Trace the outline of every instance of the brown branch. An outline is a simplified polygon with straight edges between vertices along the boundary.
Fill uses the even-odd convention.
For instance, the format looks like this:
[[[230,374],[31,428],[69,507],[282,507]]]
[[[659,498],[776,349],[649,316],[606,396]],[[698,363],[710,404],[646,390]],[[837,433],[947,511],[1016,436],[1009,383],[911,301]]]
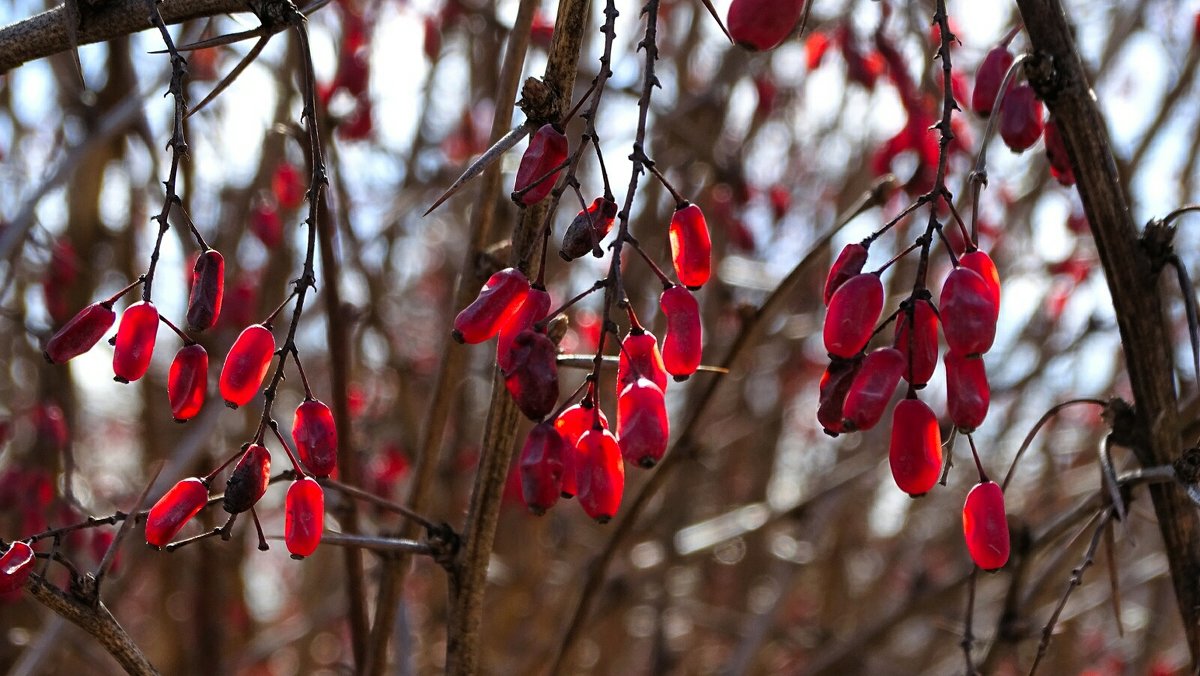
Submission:
[[[94,607],[83,601],[73,597],[44,581],[39,577],[34,577],[26,588],[36,600],[93,636],[113,658],[117,660],[127,673],[135,675],[155,675],[159,673],[103,604],[98,602]]]

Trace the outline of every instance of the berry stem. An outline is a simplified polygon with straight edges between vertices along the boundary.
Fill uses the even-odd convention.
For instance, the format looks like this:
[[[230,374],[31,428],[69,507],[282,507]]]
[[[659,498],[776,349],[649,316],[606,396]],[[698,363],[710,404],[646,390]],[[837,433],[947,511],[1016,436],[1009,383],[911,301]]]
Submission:
[[[126,286],[105,300],[101,301],[100,305],[108,309],[112,309],[113,305],[121,298],[137,286],[145,281],[145,276],[143,275],[138,277],[135,281]]]
[[[967,433],[965,436],[967,437],[971,451],[979,476],[979,483],[984,483],[990,480],[982,464],[975,444],[971,433]]]
[[[689,206],[689,201],[683,198],[680,194],[658,169],[653,161],[648,161],[646,167],[672,195],[676,203],[675,209],[679,210]]]
[[[274,435],[282,446],[299,479],[303,479],[306,475],[300,465],[292,450],[282,435],[279,431],[277,421],[272,419],[269,423],[269,426]]]
[[[560,307],[551,312],[543,319],[535,323],[534,328],[536,331],[543,332],[548,324],[556,317],[564,312],[575,304],[594,292],[604,288],[608,285],[608,279],[599,279],[592,286],[563,303]]]
[[[186,333],[181,330],[164,315],[160,313],[159,318],[160,322],[166,325],[175,333],[176,333],[183,342],[186,347],[196,343],[186,335]]]

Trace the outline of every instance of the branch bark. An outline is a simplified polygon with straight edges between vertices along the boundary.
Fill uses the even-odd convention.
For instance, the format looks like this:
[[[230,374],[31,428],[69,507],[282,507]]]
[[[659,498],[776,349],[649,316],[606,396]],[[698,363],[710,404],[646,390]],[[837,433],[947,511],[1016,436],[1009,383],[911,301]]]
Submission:
[[[1169,464],[1181,455],[1182,447],[1177,412],[1177,395],[1174,388],[1172,352],[1156,267],[1142,244],[1121,186],[1105,122],[1085,74],[1065,12],[1059,0],[1017,0],[1034,53],[1026,69],[1030,81],[1055,118],[1070,157],[1083,205],[1090,224],[1112,297],[1136,408],[1135,434],[1138,442],[1133,449],[1144,466]],[[1200,516],[1181,488],[1173,484],[1155,484],[1150,491],[1170,565],[1175,592],[1194,668],[1200,651],[1200,588],[1194,582],[1200,575]]]
[[[113,658],[117,660],[128,674],[138,676],[155,676],[159,673],[103,604],[99,603],[93,608],[36,577],[25,587],[36,600],[79,627],[95,638]]]

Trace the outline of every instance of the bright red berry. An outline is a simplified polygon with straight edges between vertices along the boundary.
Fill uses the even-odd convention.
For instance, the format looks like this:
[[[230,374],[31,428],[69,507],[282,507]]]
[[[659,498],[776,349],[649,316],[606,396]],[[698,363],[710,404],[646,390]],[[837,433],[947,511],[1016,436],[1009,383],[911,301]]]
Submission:
[[[1022,152],[1032,146],[1041,137],[1043,130],[1043,107],[1032,88],[1027,83],[1015,87],[1007,93],[1001,104],[999,126],[1000,134],[1006,145],[1015,152]]]
[[[853,243],[845,246],[831,267],[825,283],[823,296],[824,304],[828,306],[835,292],[847,281],[860,273],[868,258],[868,249],[861,244]]]
[[[475,344],[483,342],[498,334],[501,329],[524,302],[530,290],[530,283],[523,273],[515,268],[506,268],[493,274],[482,287],[476,299],[456,316],[452,335],[455,340],[462,343]]]
[[[711,258],[711,242],[709,230],[700,208],[694,204],[687,204],[674,212],[669,227],[669,239],[673,263],[676,274],[681,283],[688,288],[694,290],[700,288],[710,278]]]
[[[251,444],[236,465],[228,478],[223,503],[224,510],[231,514],[241,513],[253,507],[265,493],[270,479],[270,453],[263,445]]]
[[[952,421],[961,432],[968,433],[973,431],[981,425],[986,417],[990,401],[990,391],[983,359],[977,356],[973,357],[962,356],[952,351],[945,355],[946,380],[947,384],[947,409]]]
[[[151,507],[146,520],[145,533],[147,544],[159,549],[172,539],[182,528],[191,519],[208,503],[208,488],[200,479],[193,477],[178,482]]]
[[[526,330],[517,335],[510,350],[511,368],[504,374],[506,387],[522,413],[532,420],[539,421],[553,411],[559,395],[557,367],[557,346],[545,334],[530,330]]]
[[[949,274],[942,288],[939,304],[944,335],[951,351],[967,356],[985,353],[992,346],[995,335],[998,312],[994,289],[976,271],[960,266]]]
[[[61,364],[91,349],[113,325],[116,315],[110,306],[102,303],[94,303],[81,310],[65,325],[56,332],[47,343],[43,354],[46,360],[51,363]]]
[[[622,342],[617,371],[617,394],[640,377],[648,378],[665,393],[669,381],[668,374],[654,334],[642,329],[635,329],[630,331]]]
[[[200,344],[193,344],[184,347],[176,354],[169,371],[167,388],[168,396],[174,419],[178,422],[185,422],[198,414],[205,400],[208,382],[208,354]]]
[[[844,426],[844,404],[850,388],[863,361],[861,357],[852,359],[834,358],[822,376],[819,386],[819,402],[817,417],[827,435],[836,437],[840,433],[847,431]]]
[[[5,594],[13,592],[22,587],[31,575],[35,558],[32,548],[26,542],[16,540],[0,558],[0,594]]]
[[[187,324],[189,330],[199,332],[212,327],[216,322],[219,316],[223,299],[224,275],[224,260],[220,253],[210,248],[198,257],[194,266],[192,283],[187,312]]]
[[[514,190],[514,200],[525,206],[533,205],[545,198],[552,190],[568,153],[568,142],[566,136],[551,124],[545,124],[535,132],[523,156],[516,175]],[[535,185],[537,179],[543,179]]]
[[[1055,119],[1051,116],[1045,124],[1044,137],[1046,151],[1051,173],[1059,183],[1065,186],[1075,185],[1075,177],[1071,163]]]
[[[318,400],[310,399],[302,402],[295,411],[292,430],[292,435],[301,461],[306,469],[317,477],[328,477],[337,467],[338,436],[333,414],[327,405]]]
[[[244,329],[230,349],[222,368],[219,383],[219,390],[228,407],[235,408],[246,404],[254,397],[268,370],[275,350],[275,341],[270,329],[261,324],[255,324]]]
[[[847,392],[843,406],[844,427],[846,431],[869,430],[879,422],[898,385],[906,365],[906,357],[896,348],[880,348],[867,355],[852,382]]]
[[[272,189],[277,202],[284,210],[291,210],[297,208],[304,202],[305,196],[304,180],[299,170],[291,164],[284,162],[277,167],[272,179]]]
[[[963,521],[964,535],[969,553],[974,563],[985,571],[992,571],[1001,568],[1007,563],[1010,553],[1010,539],[1005,509],[1003,491],[999,485],[990,481],[985,481],[976,485],[968,494],[963,509]]]
[[[869,272],[852,277],[839,287],[830,300],[823,330],[824,345],[830,355],[849,359],[863,350],[874,331],[882,310],[884,291],[879,277]]]
[[[775,47],[784,41],[792,32],[799,20],[804,8],[804,0],[734,0],[729,8],[726,21],[730,35],[736,43],[750,50],[767,50]]]
[[[159,319],[158,311],[150,301],[140,301],[129,306],[123,314],[117,330],[113,360],[114,380],[125,383],[138,380],[146,373],[152,356],[157,334]]]
[[[643,468],[650,468],[659,462],[666,452],[670,434],[664,394],[656,384],[645,378],[639,378],[624,389],[618,397],[617,434],[619,447],[625,460]]]
[[[293,559],[301,559],[310,555],[316,550],[322,538],[324,515],[324,496],[322,487],[310,476],[292,482],[285,499],[285,544]]]
[[[691,292],[680,286],[673,286],[663,292],[660,298],[660,306],[666,318],[667,325],[662,352],[662,356],[665,368],[678,382],[684,380],[697,370],[700,364],[702,351],[702,330],[698,304]]]
[[[894,411],[889,456],[892,475],[899,488],[913,497],[924,495],[937,483],[942,467],[941,436],[936,415],[924,402],[916,399],[906,399],[898,403]]]
[[[520,471],[522,482],[522,496],[524,502],[533,514],[541,515],[556,504],[562,491],[564,474],[564,455],[568,449],[565,441],[556,429],[557,419],[554,423],[544,422],[534,426],[528,434],[520,455]]]
[[[1000,309],[1001,287],[998,269],[989,255],[981,250],[975,250],[960,257],[959,262],[961,266],[974,271],[982,277],[988,287],[992,304],[997,317]]]
[[[624,486],[624,466],[617,439],[607,430],[592,428],[580,438],[578,445],[579,456],[577,481],[580,504],[588,515],[600,523],[606,523],[614,516],[619,508]]]
[[[903,377],[916,388],[924,387],[932,376],[937,364],[939,348],[938,341],[938,318],[929,302],[918,298],[902,310],[896,319],[894,346],[904,355],[906,364]]]
[[[572,221],[564,235],[559,255],[566,261],[576,260],[590,252],[596,257],[601,257],[604,253],[598,244],[611,230],[618,209],[616,203],[598,196],[586,210],[581,210]]]
[[[524,301],[501,328],[498,334],[497,349],[497,364],[503,373],[512,368],[512,351],[513,343],[517,335],[526,330],[532,329],[535,323],[545,318],[549,312],[552,302],[549,293],[543,289],[534,287],[530,289]]]
[[[971,106],[977,115],[984,117],[990,116],[1004,78],[1014,60],[1014,56],[1005,45],[998,45],[987,53],[976,74],[974,89],[972,93]]]
[[[609,423],[602,410],[598,410],[588,399],[565,410],[554,420],[554,427],[565,442],[563,461],[564,466],[561,491],[563,497],[569,498],[575,496],[579,491],[577,483],[579,453],[577,449],[580,438],[594,426],[597,417],[602,428],[607,430]]]

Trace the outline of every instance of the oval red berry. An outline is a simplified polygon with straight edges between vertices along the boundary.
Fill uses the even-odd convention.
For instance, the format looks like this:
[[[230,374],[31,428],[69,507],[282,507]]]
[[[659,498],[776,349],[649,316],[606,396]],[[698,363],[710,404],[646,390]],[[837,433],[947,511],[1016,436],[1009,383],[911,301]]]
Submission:
[[[660,306],[667,320],[667,329],[664,339],[662,355],[665,368],[677,380],[684,380],[697,370],[701,362],[702,344],[702,331],[698,304],[692,294],[685,287],[675,286],[664,291],[660,298]]]
[[[686,287],[694,290],[700,288],[710,278],[711,258],[711,242],[709,230],[702,212],[694,203],[674,211],[669,227],[669,240],[674,268],[679,281]]]
[[[889,454],[891,472],[898,487],[913,497],[924,495],[937,483],[942,467],[941,437],[936,416],[924,402],[916,399],[906,399],[898,403],[894,411]]]
[[[299,559],[309,556],[314,552],[320,543],[323,530],[324,508],[324,496],[322,487],[309,476],[292,482],[285,499],[285,544],[293,559]]]
[[[100,303],[94,303],[81,310],[65,325],[56,332],[47,343],[43,354],[48,362],[58,364],[64,363],[75,357],[88,351],[99,341],[115,322],[116,315],[110,307]]]
[[[524,302],[530,290],[530,283],[523,273],[515,268],[507,268],[493,274],[483,286],[477,298],[456,316],[452,334],[456,341],[472,344],[484,342],[497,334]]]
[[[275,341],[270,329],[260,323],[245,328],[230,349],[222,368],[219,381],[219,390],[227,405],[233,408],[245,405],[255,396],[269,368],[271,359],[275,350]]]
[[[153,547],[160,548],[170,541],[208,502],[208,488],[200,479],[193,477],[178,482],[152,506],[148,513],[145,528],[146,542]]]
[[[113,357],[114,379],[120,382],[128,383],[140,379],[148,369],[155,345],[159,319],[158,311],[150,301],[140,301],[129,306],[123,314],[117,331]]]
[[[969,554],[975,564],[985,571],[997,570],[1007,563],[1010,553],[1010,540],[1002,489],[997,483],[986,481],[975,486],[968,494],[963,509],[963,522],[964,534]]]
[[[204,348],[197,343],[183,348],[176,354],[169,371],[167,389],[173,416],[177,422],[187,421],[199,413],[205,400],[208,382],[208,355]]]
[[[831,298],[825,320],[823,334],[825,348],[830,355],[849,359],[863,350],[874,331],[882,310],[884,292],[879,276],[864,272],[851,278],[838,288]]]
[[[306,400],[297,407],[293,420],[292,435],[300,460],[308,471],[318,477],[327,477],[337,468],[338,436],[334,417],[328,406],[318,400]]]

